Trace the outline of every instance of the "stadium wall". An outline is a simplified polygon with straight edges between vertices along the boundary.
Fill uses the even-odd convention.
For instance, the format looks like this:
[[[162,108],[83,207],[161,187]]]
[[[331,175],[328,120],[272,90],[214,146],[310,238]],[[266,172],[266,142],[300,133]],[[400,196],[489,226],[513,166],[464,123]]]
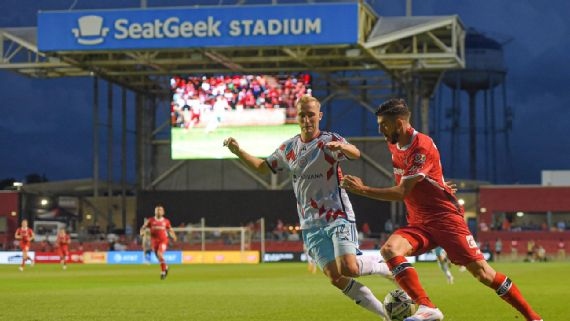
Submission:
[[[137,196],[137,225],[141,226],[144,218],[154,215],[154,206],[159,203],[165,205],[166,215],[171,221],[174,226],[178,226],[182,223],[189,224],[199,223],[201,218],[205,218],[207,226],[239,226],[244,225],[251,221],[255,221],[262,217],[266,219],[266,229],[271,232],[272,224],[279,219],[288,224],[294,224],[298,222],[295,196],[291,190],[272,191],[263,190],[259,191],[141,191]],[[358,227],[366,221],[370,225],[372,232],[378,233],[383,230],[384,223],[390,216],[390,203],[377,201],[351,194],[351,201],[356,214]]]

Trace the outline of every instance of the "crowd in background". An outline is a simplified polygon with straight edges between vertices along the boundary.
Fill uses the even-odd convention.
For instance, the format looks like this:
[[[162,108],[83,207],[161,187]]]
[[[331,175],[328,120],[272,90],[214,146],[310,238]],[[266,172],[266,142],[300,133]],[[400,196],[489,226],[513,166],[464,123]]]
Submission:
[[[204,76],[198,77],[194,76],[186,77],[175,76],[171,78],[170,83],[172,92],[171,111],[171,124],[175,127],[190,127],[200,122],[200,116],[215,109],[216,104],[226,109],[237,110],[264,108],[286,108],[287,120],[294,120],[296,113],[294,102],[303,95],[311,93],[311,76],[305,72],[293,75],[234,75]]]

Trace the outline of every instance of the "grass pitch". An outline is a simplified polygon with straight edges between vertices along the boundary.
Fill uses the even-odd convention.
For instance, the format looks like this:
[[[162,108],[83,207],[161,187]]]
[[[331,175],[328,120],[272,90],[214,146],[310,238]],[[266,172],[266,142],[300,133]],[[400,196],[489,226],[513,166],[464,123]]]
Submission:
[[[269,263],[258,265],[172,265],[166,281],[159,280],[159,266],[125,265],[70,265],[64,272],[58,264],[39,264],[20,273],[15,265],[0,265],[0,320],[214,320],[233,321],[256,320],[263,321],[284,320],[332,320],[337,321],[378,320],[372,314],[358,307],[331,285],[321,273],[314,275],[308,272],[304,263]],[[417,263],[416,267],[424,285],[433,300],[445,314],[445,321],[523,321],[516,311],[501,300],[489,289],[480,284],[466,272],[452,271],[456,280],[454,285],[446,284],[445,278],[435,263]],[[494,267],[512,278],[535,309],[548,321],[568,320],[567,294],[570,288],[566,279],[570,263],[494,263]],[[396,287],[376,275],[359,278],[380,298]]]

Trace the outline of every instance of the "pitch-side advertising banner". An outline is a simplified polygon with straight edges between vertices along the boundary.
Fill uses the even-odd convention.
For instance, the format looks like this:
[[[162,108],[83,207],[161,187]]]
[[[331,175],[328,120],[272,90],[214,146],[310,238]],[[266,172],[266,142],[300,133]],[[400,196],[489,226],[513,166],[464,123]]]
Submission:
[[[83,262],[87,264],[106,264],[107,262],[107,252],[84,252],[83,255]]]
[[[237,251],[182,251],[182,263],[185,264],[255,264],[259,263],[259,251],[243,251],[245,252]]]
[[[107,264],[141,264],[145,263],[144,257],[144,253],[141,251],[112,251],[107,253]],[[180,251],[167,251],[164,253],[164,257],[167,264],[180,264],[182,255]],[[156,259],[155,257],[153,262],[157,263]]]
[[[57,252],[36,252],[35,259],[35,263],[60,263],[61,258]],[[68,256],[66,258],[66,263],[83,263],[83,252],[79,251],[70,251]]]
[[[70,51],[179,48],[265,46],[356,44],[358,39],[358,3],[329,3],[325,4],[238,6],[227,6],[192,8],[165,8],[83,11],[55,11],[38,13],[38,47],[40,51]]]
[[[0,264],[21,264],[22,262],[22,252],[20,251],[7,251],[5,252],[0,252]],[[28,251],[28,256],[33,259],[35,258],[35,252],[33,251]],[[30,264],[30,261],[28,261],[27,264]]]

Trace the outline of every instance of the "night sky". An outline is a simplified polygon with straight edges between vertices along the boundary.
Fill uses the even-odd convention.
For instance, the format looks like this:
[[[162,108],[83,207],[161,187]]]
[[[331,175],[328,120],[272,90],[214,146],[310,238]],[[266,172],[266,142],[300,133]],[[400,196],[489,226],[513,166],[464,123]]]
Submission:
[[[540,170],[549,169],[570,169],[570,136],[566,133],[570,122],[570,63],[568,59],[570,51],[570,2],[564,0],[542,1],[508,1],[482,0],[478,1],[423,0],[414,2],[413,15],[459,15],[465,26],[509,42],[503,47],[508,70],[507,83],[508,101],[514,112],[513,130],[510,134],[511,160],[500,168],[509,168],[510,174],[503,177],[502,183],[540,184]],[[31,79],[6,71],[0,71],[0,144],[1,148],[0,167],[0,179],[11,177],[21,181],[29,173],[45,174],[49,180],[87,178],[92,176],[92,80],[87,78],[39,80]],[[98,1],[76,0],[63,1],[1,0],[0,5],[0,27],[35,26],[37,10],[67,10],[73,5],[75,9],[96,9],[123,6],[136,7],[141,1],[110,0]],[[378,14],[388,16],[405,15],[404,0],[377,1],[370,1]],[[116,159],[115,174],[119,174],[120,133],[116,130],[114,151]],[[160,3],[165,6],[194,2],[190,1],[166,1],[148,0],[149,7]],[[134,111],[129,107],[129,128],[134,130]],[[117,129],[120,123],[120,108],[116,108],[115,119]],[[99,114],[102,122],[106,121],[105,109]],[[130,164],[129,177],[133,180],[134,167]],[[102,102],[107,86],[102,85]],[[105,162],[105,146],[100,161]],[[105,129],[101,128],[101,138],[105,137]],[[235,2],[221,1],[227,5]],[[128,137],[132,145],[133,135]],[[118,99],[119,93],[116,87],[115,92]],[[442,149],[444,164],[446,156]],[[107,174],[102,170],[102,178]]]

